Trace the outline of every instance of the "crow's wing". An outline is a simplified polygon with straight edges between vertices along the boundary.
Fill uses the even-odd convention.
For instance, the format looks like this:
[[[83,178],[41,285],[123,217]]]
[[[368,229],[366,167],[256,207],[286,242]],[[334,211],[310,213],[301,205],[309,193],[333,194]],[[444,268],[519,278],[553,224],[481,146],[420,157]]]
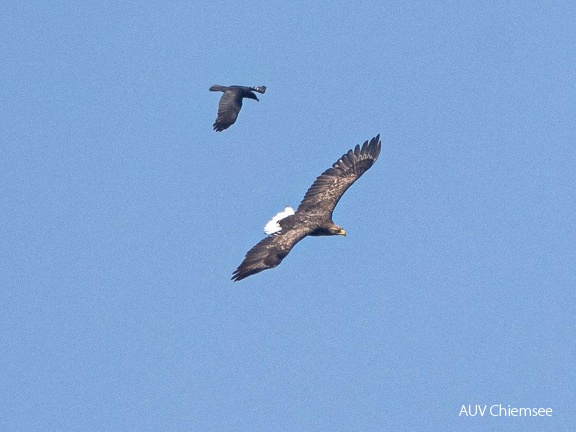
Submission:
[[[239,112],[242,106],[242,99],[240,91],[237,89],[232,89],[228,88],[223,94],[220,100],[218,110],[218,114],[213,127],[215,131],[221,131],[226,129],[235,123]]]

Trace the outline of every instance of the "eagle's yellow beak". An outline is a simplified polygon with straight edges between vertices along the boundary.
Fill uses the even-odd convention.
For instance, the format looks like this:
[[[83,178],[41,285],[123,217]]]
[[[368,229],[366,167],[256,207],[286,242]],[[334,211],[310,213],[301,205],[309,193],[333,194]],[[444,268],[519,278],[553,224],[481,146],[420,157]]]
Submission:
[[[338,232],[338,235],[346,236],[346,231],[344,229],[340,229]]]

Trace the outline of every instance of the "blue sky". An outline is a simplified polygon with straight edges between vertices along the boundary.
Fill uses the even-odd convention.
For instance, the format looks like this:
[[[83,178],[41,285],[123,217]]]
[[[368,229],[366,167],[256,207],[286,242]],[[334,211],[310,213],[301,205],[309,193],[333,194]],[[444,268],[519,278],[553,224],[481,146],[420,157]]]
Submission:
[[[0,6],[0,140],[0,261],[0,429],[14,431],[369,431],[384,430],[571,431],[576,417],[575,329],[576,199],[576,6],[571,2],[253,2],[190,2],[15,2]],[[280,266],[234,284],[229,278],[248,250],[262,238],[265,221],[288,205],[296,206],[314,179],[349,149],[380,133],[384,145],[378,162],[347,192],[334,213],[334,222],[347,228],[347,237],[309,238],[298,244]],[[212,131],[219,95],[207,90],[213,84],[267,85],[259,103],[247,99],[236,124],[220,134]],[[552,418],[462,417],[461,406],[470,404],[553,408]]]

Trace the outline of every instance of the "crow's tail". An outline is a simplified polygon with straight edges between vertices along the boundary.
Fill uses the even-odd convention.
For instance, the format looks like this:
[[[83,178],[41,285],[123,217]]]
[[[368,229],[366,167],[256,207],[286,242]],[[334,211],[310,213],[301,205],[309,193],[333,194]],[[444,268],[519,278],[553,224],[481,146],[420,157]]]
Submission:
[[[259,86],[257,87],[252,87],[251,90],[264,94],[266,91],[267,87],[265,86]]]

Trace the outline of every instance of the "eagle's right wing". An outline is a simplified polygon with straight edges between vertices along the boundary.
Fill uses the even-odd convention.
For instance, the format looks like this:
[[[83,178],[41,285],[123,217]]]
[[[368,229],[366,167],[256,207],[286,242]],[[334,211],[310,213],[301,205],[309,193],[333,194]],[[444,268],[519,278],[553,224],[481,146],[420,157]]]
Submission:
[[[358,144],[353,150],[350,150],[345,154],[327,170],[316,179],[305,195],[296,212],[308,212],[325,216],[331,218],[332,213],[338,202],[348,188],[370,168],[378,158],[381,148],[381,143],[378,135],[369,141],[365,141],[361,148]]]

